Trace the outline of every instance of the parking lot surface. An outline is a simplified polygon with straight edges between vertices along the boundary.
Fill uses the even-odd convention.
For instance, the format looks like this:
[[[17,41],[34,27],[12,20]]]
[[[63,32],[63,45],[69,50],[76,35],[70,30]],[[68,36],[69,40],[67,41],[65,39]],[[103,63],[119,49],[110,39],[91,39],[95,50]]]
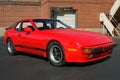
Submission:
[[[117,47],[115,47],[112,53],[111,57],[108,58],[103,60],[87,64],[72,63],[68,63],[66,66],[62,67],[57,67],[50,65],[46,58],[45,59],[41,57],[32,55],[24,54],[26,53],[21,53],[15,56],[9,56],[7,53],[6,46],[5,48],[4,40],[2,39],[0,39],[0,80],[120,80],[120,39],[116,38],[113,39],[118,43]]]

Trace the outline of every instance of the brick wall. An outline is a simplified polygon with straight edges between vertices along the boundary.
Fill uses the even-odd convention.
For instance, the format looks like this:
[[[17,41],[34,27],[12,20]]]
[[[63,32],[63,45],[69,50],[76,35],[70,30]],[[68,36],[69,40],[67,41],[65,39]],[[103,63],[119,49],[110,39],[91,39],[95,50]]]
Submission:
[[[33,2],[39,2],[41,0],[0,0],[1,1],[22,1]]]
[[[98,29],[101,25],[99,21],[99,16],[100,12],[103,12],[108,13],[114,2],[114,0],[50,0],[50,5],[48,6],[70,6],[74,8],[76,11],[77,9],[77,19],[78,27],[81,28],[81,27],[83,28],[87,28],[89,27],[94,28],[98,27]]]
[[[41,12],[39,8],[41,7],[33,6],[18,6],[20,5],[16,6],[4,5],[6,6],[0,6],[0,15],[1,13],[0,18],[0,26],[5,26],[5,27],[10,25],[19,20],[26,18],[36,18],[41,16]]]
[[[3,26],[5,27],[10,25],[15,22],[21,19],[28,18],[34,18],[38,17],[43,18],[50,18],[50,7],[61,6],[66,6],[73,7],[77,12],[77,23],[79,28],[89,28],[87,27],[92,28],[100,28],[101,24],[100,26],[99,19],[99,14],[100,12],[104,12],[108,13],[110,9],[114,2],[114,0],[9,0],[12,1],[19,1],[30,2],[35,1],[33,2],[37,2],[41,5],[34,6],[36,5],[31,5],[31,2],[30,5],[25,5],[26,3],[23,5],[18,5],[20,4],[15,5],[11,4],[13,5],[6,4],[8,5],[0,5],[0,27]]]

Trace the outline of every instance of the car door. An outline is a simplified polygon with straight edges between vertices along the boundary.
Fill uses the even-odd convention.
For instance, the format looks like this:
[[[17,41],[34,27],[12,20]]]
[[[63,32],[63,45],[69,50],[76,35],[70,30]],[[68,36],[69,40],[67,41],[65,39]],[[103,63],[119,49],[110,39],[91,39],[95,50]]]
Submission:
[[[16,40],[17,44],[16,45],[20,47],[27,48],[34,48],[35,46],[31,44],[34,44],[34,36],[33,38],[35,31],[30,21],[24,21],[19,23],[18,24],[15,29],[17,33],[16,34]],[[33,32],[28,33],[24,31],[25,26],[26,27],[31,27],[32,31]]]
[[[22,22],[18,22],[14,29],[14,30],[13,34],[15,34],[11,36],[14,37],[13,40],[14,38],[15,46],[20,46],[21,45],[19,41],[20,41],[20,36],[23,32],[22,31],[22,27],[21,29]]]
[[[35,30],[32,24],[30,23],[32,22],[26,21],[22,23],[23,31],[22,35],[21,33],[21,38],[20,43],[22,43],[25,47],[30,48],[35,48],[35,46],[33,45],[31,45],[35,43],[34,39],[35,41],[34,33],[35,35]],[[25,28],[28,27],[32,29],[33,30],[29,33],[24,31],[24,27]]]

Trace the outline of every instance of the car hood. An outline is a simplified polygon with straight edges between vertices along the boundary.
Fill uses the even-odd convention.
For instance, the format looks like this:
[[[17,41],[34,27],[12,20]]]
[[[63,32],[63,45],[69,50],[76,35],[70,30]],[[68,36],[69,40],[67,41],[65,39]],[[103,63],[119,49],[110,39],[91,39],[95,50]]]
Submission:
[[[59,37],[63,37],[61,38],[66,39],[72,42],[80,42],[78,43],[82,46],[87,46],[98,45],[107,43],[112,42],[113,42],[112,39],[104,35],[98,33],[86,31],[77,30],[71,29],[56,29],[58,30],[54,30],[51,32],[55,34]]]

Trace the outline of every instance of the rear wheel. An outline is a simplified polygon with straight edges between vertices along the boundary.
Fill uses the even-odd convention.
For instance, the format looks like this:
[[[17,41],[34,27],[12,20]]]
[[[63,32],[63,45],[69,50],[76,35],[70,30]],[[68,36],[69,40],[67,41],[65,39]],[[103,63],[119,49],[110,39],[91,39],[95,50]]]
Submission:
[[[51,42],[49,46],[48,47],[48,58],[50,63],[55,66],[60,66],[58,67],[63,66],[65,65],[64,51],[63,47],[57,42]]]
[[[7,44],[7,49],[10,56],[11,54],[11,56],[16,54],[16,50],[13,42],[11,39],[8,39]]]

